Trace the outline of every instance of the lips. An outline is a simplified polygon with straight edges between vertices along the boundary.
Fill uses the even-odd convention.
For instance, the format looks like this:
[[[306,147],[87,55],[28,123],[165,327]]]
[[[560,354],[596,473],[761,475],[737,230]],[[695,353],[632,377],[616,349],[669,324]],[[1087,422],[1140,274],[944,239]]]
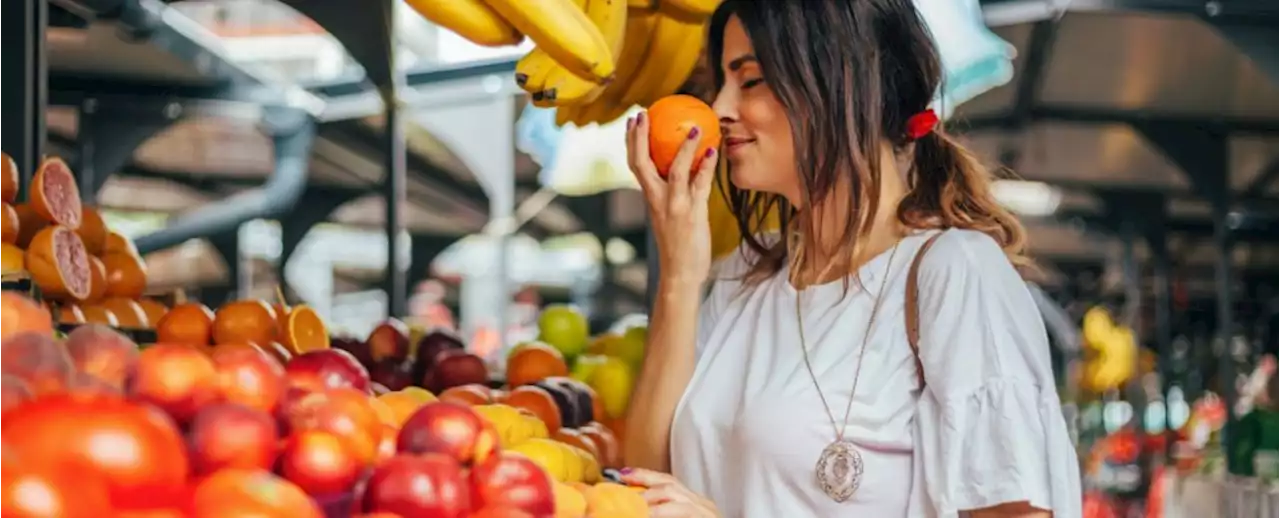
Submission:
[[[724,145],[727,152],[732,152],[754,142],[756,139],[752,139],[737,137],[729,137],[724,140]]]

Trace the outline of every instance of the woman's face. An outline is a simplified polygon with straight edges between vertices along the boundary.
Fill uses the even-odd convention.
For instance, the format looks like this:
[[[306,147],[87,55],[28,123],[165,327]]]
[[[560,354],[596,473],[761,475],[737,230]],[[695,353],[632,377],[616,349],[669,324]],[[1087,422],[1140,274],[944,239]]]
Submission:
[[[712,106],[720,119],[724,136],[724,157],[729,163],[732,181],[738,188],[782,195],[795,204],[800,200],[800,183],[795,164],[792,133],[785,109],[765,82],[750,40],[740,20],[735,16],[726,23],[721,60],[725,81]]]

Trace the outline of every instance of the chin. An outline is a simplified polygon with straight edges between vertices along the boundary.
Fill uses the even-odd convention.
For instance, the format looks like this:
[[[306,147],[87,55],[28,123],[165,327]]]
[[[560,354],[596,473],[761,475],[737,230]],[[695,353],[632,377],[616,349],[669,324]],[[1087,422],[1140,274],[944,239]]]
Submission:
[[[762,192],[776,192],[775,179],[770,177],[771,176],[750,165],[737,165],[730,168],[730,173],[729,178],[732,184],[739,189]]]

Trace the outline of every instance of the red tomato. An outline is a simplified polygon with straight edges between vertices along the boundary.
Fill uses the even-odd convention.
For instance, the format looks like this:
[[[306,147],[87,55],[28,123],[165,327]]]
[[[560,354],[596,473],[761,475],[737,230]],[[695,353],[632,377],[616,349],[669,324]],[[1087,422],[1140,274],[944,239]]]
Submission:
[[[1,424],[7,462],[35,469],[72,468],[105,476],[111,503],[117,510],[163,508],[180,504],[185,496],[185,483],[189,473],[189,463],[181,434],[167,416],[152,407],[107,396],[66,395],[48,396],[11,410]]]
[[[201,481],[195,488],[192,503],[193,514],[191,518],[219,518],[249,516],[257,518],[323,518],[317,503],[297,486],[266,471],[229,468],[218,471]]]
[[[44,467],[22,466],[6,463],[0,474],[0,516],[20,516],[26,518],[95,518],[112,514],[106,482],[102,478],[67,467]]]

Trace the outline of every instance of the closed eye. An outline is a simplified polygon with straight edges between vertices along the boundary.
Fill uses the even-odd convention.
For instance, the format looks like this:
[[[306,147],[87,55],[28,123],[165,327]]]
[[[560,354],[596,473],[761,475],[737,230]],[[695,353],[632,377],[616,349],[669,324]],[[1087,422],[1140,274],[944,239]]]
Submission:
[[[756,78],[754,79],[750,79],[743,82],[741,88],[745,90],[753,87],[763,83],[765,81],[761,78]]]

